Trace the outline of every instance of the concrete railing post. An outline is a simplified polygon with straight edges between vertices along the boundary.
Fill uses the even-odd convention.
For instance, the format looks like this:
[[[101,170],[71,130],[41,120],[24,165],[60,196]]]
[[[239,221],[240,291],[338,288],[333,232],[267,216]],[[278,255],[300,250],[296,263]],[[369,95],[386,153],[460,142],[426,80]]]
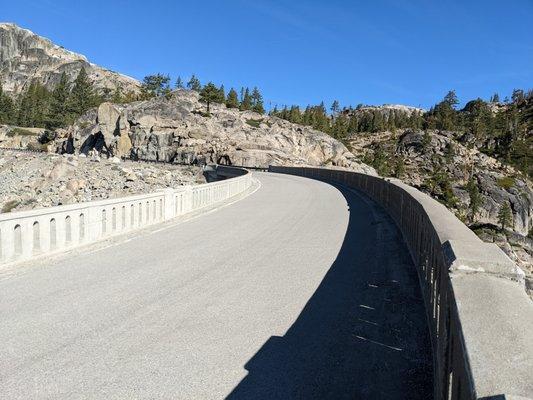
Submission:
[[[163,189],[164,197],[163,220],[167,221],[175,217],[175,208],[176,210],[175,201],[175,193],[174,189],[170,188]]]

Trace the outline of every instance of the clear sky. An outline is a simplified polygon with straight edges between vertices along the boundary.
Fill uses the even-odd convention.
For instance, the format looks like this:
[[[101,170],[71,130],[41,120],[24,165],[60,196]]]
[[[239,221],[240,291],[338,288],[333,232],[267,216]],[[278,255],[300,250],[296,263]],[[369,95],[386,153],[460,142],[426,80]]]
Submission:
[[[139,79],[148,74],[159,72],[185,78],[195,72],[204,84],[208,79],[226,87],[257,86],[262,90],[266,104],[314,104],[324,100],[328,107],[335,98],[343,105],[398,103],[428,108],[444,96],[449,89],[455,89],[461,102],[478,97],[486,98],[498,91],[502,98],[516,88],[533,89],[533,0],[459,0],[455,1],[419,0],[360,1],[354,0],[232,0],[174,1],[166,0],[138,1],[94,0],[90,1],[62,0],[0,0],[0,20],[19,24],[69,49],[86,55],[90,61]]]

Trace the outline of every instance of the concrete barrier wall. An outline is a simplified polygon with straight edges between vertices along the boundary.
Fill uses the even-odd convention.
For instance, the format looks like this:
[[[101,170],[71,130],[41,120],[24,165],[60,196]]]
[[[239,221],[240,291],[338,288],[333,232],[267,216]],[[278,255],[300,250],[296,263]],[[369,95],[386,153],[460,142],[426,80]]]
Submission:
[[[278,167],[271,166],[269,171],[302,176],[344,185],[364,193],[383,207],[392,217],[401,231],[417,268],[421,287],[425,303],[432,344],[434,371],[434,399],[480,399],[533,398],[533,303],[525,293],[523,272],[494,244],[484,243],[469,229],[441,204],[428,196],[398,180],[381,178],[353,172],[320,168]]]
[[[196,186],[185,186],[175,189],[164,189],[155,193],[98,201],[38,209],[26,211],[0,214],[0,264],[27,260],[35,257],[60,252],[81,245],[86,244],[171,219],[221,202],[247,190],[252,184],[251,174],[248,170],[223,167],[219,167],[221,175],[225,177],[231,175],[232,178]]]

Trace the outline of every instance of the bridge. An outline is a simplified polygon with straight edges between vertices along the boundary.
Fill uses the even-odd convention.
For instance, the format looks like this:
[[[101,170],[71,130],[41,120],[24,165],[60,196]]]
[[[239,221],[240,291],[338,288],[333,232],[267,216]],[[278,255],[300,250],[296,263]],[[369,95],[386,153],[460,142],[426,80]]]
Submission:
[[[0,292],[0,398],[213,399],[422,399],[533,398],[533,306],[523,290],[523,277],[498,248],[483,243],[438,203],[403,183],[337,170],[275,167],[271,172],[254,172],[253,178],[245,171],[221,167],[218,174],[228,179],[193,188],[83,206],[63,206],[49,214],[37,211],[0,215]]]

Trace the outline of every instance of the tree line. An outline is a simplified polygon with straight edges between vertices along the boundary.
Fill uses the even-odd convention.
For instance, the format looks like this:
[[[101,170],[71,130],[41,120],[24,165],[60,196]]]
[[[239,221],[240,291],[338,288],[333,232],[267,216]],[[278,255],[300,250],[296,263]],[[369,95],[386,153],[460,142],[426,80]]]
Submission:
[[[494,94],[488,102],[478,98],[467,103],[463,109],[457,109],[459,101],[454,90],[449,91],[444,98],[425,113],[414,110],[409,112],[403,110],[366,107],[361,104],[355,108],[349,107],[341,108],[338,101],[334,101],[328,112],[323,102],[314,106],[309,105],[303,111],[296,105],[281,108],[275,107],[268,114],[296,123],[310,126],[326,133],[340,140],[345,140],[354,135],[365,132],[372,133],[387,131],[393,132],[398,129],[433,130],[453,131],[456,139],[470,146],[475,146],[485,153],[511,165],[533,177],[533,92],[517,89],[501,102],[498,94]]]
[[[53,129],[67,126],[90,109],[97,106],[106,100],[115,103],[127,103],[162,96],[169,98],[172,92],[169,76],[161,74],[149,75],[144,78],[139,92],[128,91],[125,94],[119,86],[113,91],[106,89],[97,91],[83,67],[71,85],[65,72],[60,77],[59,82],[53,90],[49,90],[37,80],[32,81],[27,89],[14,99],[4,92],[0,84],[0,124],[10,124],[25,127],[44,127],[48,129]],[[206,103],[208,115],[212,103],[224,104],[229,108],[234,108],[243,111],[250,110],[260,113],[265,113],[263,97],[258,88],[242,87],[239,94],[233,87],[226,93],[223,85],[216,87],[212,81],[203,86],[194,73],[186,84],[178,77],[175,84],[176,89],[187,89],[198,92],[200,96],[200,101]]]
[[[175,89],[186,89],[198,92],[200,97],[200,101],[206,103],[207,115],[210,111],[211,103],[224,104],[229,108],[234,108],[242,111],[251,110],[263,114],[265,113],[263,97],[258,88],[254,87],[251,91],[249,87],[242,87],[239,95],[233,87],[226,93],[224,85],[217,86],[212,82],[203,85],[194,73],[186,84],[179,75],[174,86]],[[170,84],[171,80],[170,76],[158,73],[154,75],[149,75],[144,78],[141,88],[141,99],[147,99],[161,96],[170,97],[172,92]]]
[[[135,93],[122,94],[119,87],[113,93],[109,90],[97,91],[83,67],[72,84],[70,84],[67,76],[64,72],[54,90],[49,90],[37,80],[32,81],[27,90],[14,99],[4,93],[0,84],[0,124],[11,124],[26,127],[44,127],[48,129],[53,129],[69,125],[79,117],[93,107],[97,106],[104,101],[113,101],[119,103],[131,101],[137,99]]]

